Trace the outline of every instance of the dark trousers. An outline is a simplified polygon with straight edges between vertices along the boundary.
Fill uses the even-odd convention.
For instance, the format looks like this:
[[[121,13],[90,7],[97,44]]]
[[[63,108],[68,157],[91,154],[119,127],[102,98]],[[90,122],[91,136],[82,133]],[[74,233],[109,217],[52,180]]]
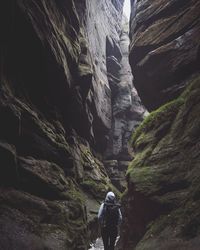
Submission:
[[[115,243],[118,233],[117,227],[111,228],[105,227],[101,229],[101,233],[103,241],[104,246],[104,250],[114,250]]]

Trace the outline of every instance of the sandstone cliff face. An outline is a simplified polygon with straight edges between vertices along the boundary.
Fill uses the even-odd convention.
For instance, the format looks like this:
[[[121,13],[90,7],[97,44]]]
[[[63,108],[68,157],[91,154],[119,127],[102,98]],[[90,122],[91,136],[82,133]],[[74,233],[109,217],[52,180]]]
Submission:
[[[146,118],[133,135],[131,144],[135,153],[135,157],[130,165],[127,173],[128,189],[123,198],[123,203],[125,207],[125,219],[122,231],[121,244],[121,249],[151,250],[156,249],[162,250],[171,249],[199,249],[199,217],[199,174],[199,139],[199,113],[200,105],[199,92],[200,88],[199,67],[199,39],[200,35],[199,28],[199,1],[136,1],[132,6],[132,11],[130,59],[135,78],[134,83],[144,103],[149,110],[159,107]]]
[[[132,82],[133,78],[128,58],[129,52],[129,39],[128,35],[129,29],[128,27],[129,25],[127,20],[125,16],[122,21],[122,30],[120,36],[120,43],[119,41],[121,55],[120,60],[111,56],[107,55],[107,65],[109,80],[112,92],[112,117],[113,115],[112,124],[112,129],[110,133],[110,143],[108,146],[107,158],[112,157],[127,160],[128,154],[128,141],[132,132],[141,122],[143,118],[145,112],[145,108],[143,107],[135,89]],[[118,65],[118,71],[115,65],[115,64]]]
[[[1,68],[0,111],[1,120],[0,127],[0,211],[0,249],[88,249],[89,240],[96,236],[91,231],[94,227],[96,213],[100,202],[104,197],[106,191],[114,188],[111,183],[101,162],[97,159],[95,151],[100,155],[105,149],[112,120],[111,109],[111,92],[107,76],[107,65],[106,58],[107,50],[111,49],[110,56],[115,50],[120,57],[119,36],[121,29],[121,13],[123,1],[50,1],[11,1],[1,2],[3,22],[1,28]]]
[[[127,175],[128,185],[128,191],[124,197],[125,213],[125,219],[122,238],[123,244],[122,249],[132,249],[136,246],[136,250],[149,250],[157,249],[161,250],[170,249],[199,249],[200,232],[199,223],[200,216],[199,211],[200,199],[199,195],[200,191],[199,182],[199,167],[200,153],[199,155],[200,135],[199,131],[200,125],[199,115],[200,109],[200,76],[196,75],[187,84],[189,85],[185,92],[178,98],[155,111],[151,113],[133,136],[133,145],[136,155],[129,167]]]
[[[124,176],[128,165],[132,157],[131,154],[130,149],[128,149],[128,142],[133,131],[141,122],[145,114],[146,110],[141,103],[136,90],[133,85],[133,78],[128,58],[129,52],[129,39],[128,35],[129,31],[129,25],[127,20],[124,15],[122,22],[122,29],[120,34],[119,49],[121,56],[118,58],[116,52],[110,55],[108,50],[107,59],[107,64],[108,78],[111,89],[112,114],[112,118],[111,129],[109,135],[109,139],[105,156],[104,162],[110,178],[113,183],[122,191],[126,188],[126,182]]]
[[[122,1],[116,1],[113,3],[110,1],[86,1],[85,15],[86,15],[84,22],[85,22],[84,27],[85,34],[87,41],[87,46],[90,54],[93,72],[93,75],[91,83],[91,89],[92,89],[90,98],[94,100],[91,104],[92,111],[95,113],[93,115],[94,119],[93,123],[94,128],[93,129],[94,135],[96,142],[96,146],[98,150],[105,151],[105,147],[108,140],[108,133],[111,127],[112,112],[111,101],[111,91],[108,80],[107,71],[107,60],[108,52],[111,57],[121,57],[121,52],[119,46],[119,37],[121,30],[122,6]],[[85,69],[85,65],[83,65],[83,72]],[[83,85],[83,89],[85,88]]]
[[[154,109],[178,96],[186,86],[187,80],[193,73],[199,70],[199,53],[200,19],[199,15],[200,9],[200,4],[198,0],[189,1],[175,0],[172,1],[164,0],[155,1],[147,0],[145,1],[132,1],[131,27],[130,34],[131,39],[130,54],[130,62],[135,80],[135,85],[138,92],[144,105],[150,110]]]
[[[1,46],[0,125],[0,235],[0,249],[88,249],[89,241],[97,236],[95,220],[98,207],[106,192],[114,188],[100,159],[104,158],[107,145],[111,145],[109,157],[115,160],[120,154],[124,156],[128,155],[126,143],[131,132],[142,119],[144,111],[136,91],[132,85],[132,77],[128,61],[128,41],[127,30],[122,30],[122,12],[123,0],[89,1],[64,0],[37,1],[9,0],[1,3]],[[117,163],[117,169],[121,168],[119,177],[124,179],[123,174],[127,166],[127,161]]]

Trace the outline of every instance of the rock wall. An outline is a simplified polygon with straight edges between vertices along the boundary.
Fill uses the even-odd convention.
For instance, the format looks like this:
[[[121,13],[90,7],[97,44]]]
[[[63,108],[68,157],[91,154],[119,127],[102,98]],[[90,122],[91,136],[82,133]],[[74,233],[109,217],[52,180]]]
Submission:
[[[199,70],[199,46],[200,42],[199,38],[200,30],[199,18],[200,4],[198,0],[187,1],[179,0],[170,1],[166,0],[153,1],[149,0],[142,1],[132,0],[132,9],[130,31],[131,44],[130,47],[130,62],[135,79],[134,84],[144,105],[150,110],[156,109],[161,105],[177,97],[184,89],[188,80],[192,74]]]
[[[128,58],[129,54],[129,24],[127,18],[123,15],[122,24],[122,29],[119,38],[119,55],[114,51],[112,52],[109,48],[107,55],[107,67],[109,84],[111,89],[112,114],[112,118],[111,129],[109,135],[109,139],[104,159],[104,163],[108,172],[108,174],[113,184],[117,186],[119,190],[124,191],[126,187],[126,182],[124,176],[131,158],[132,158],[131,151],[128,146],[128,142],[133,130],[140,124],[143,119],[145,115],[146,110],[141,103],[136,90],[133,85],[133,77]]]
[[[0,46],[1,50],[0,107],[0,202],[0,249],[88,249],[89,241],[97,236],[96,223],[96,215],[100,202],[108,190],[113,190],[117,193],[110,181],[102,161],[109,139],[111,129],[129,116],[129,122],[114,131],[119,138],[115,139],[118,148],[113,150],[114,158],[124,148],[131,130],[135,125],[134,118],[138,122],[143,111],[140,107],[139,98],[130,83],[130,71],[127,61],[127,39],[121,25],[123,0],[90,1],[62,0],[37,1],[10,0],[1,2],[0,8],[2,20]],[[119,80],[114,81],[117,91],[116,97],[112,88],[111,77],[112,66],[116,69]],[[130,109],[135,100],[137,112]],[[118,110],[117,105],[126,104]],[[125,71],[127,65],[129,77]],[[127,87],[124,81],[128,80]],[[125,133],[127,127],[129,132]]]
[[[94,220],[100,202],[108,189],[113,189],[103,164],[94,155],[94,149],[100,154],[105,147],[107,134],[111,126],[111,95],[106,74],[106,37],[116,37],[120,30],[121,14],[121,4],[115,1],[115,6],[109,1],[99,4],[99,1],[70,1],[14,1],[10,0],[1,3],[1,16],[3,20],[1,24],[1,68],[0,111],[1,118],[0,129],[0,163],[1,167],[0,180],[0,232],[0,249],[88,249],[89,242],[94,236]],[[94,24],[98,17],[101,23]],[[107,30],[102,29],[101,25],[107,28]],[[99,17],[94,14],[99,12]]]
[[[182,95],[176,99],[166,104],[148,116],[133,136],[133,146],[136,153],[135,157],[129,167],[127,174],[128,190],[123,198],[123,202],[125,211],[125,219],[122,234],[122,249],[152,250],[157,249],[161,250],[172,249],[192,249],[196,250],[199,248],[200,234],[199,220],[200,216],[199,211],[200,199],[199,195],[200,191],[199,180],[199,164],[200,156],[199,152],[200,138],[199,128],[200,122],[198,115],[200,111],[200,74],[193,77],[188,83],[188,87]]]
[[[125,213],[125,220],[122,228],[121,249],[153,250],[180,249],[199,249],[199,233],[199,185],[199,145],[200,139],[199,127],[199,111],[200,105],[199,92],[200,88],[199,49],[200,28],[199,23],[199,1],[152,1],[132,1],[130,61],[135,78],[134,83],[143,102],[149,110],[155,109],[136,130],[132,137],[132,146],[135,156],[128,169],[127,175],[128,189],[123,198]]]
[[[129,39],[128,35],[129,31],[129,26],[128,21],[124,15],[122,22],[122,30],[120,34],[120,39],[119,44],[121,57],[117,58],[112,55],[107,54],[107,67],[109,79],[109,83],[111,87],[112,99],[112,128],[110,132],[110,142],[108,146],[106,157],[109,158],[113,158],[124,160],[129,160],[130,158],[128,150],[128,141],[132,132],[141,122],[143,118],[145,112],[145,108],[143,107],[135,89],[133,85],[133,77],[129,63],[128,57],[129,53]]]

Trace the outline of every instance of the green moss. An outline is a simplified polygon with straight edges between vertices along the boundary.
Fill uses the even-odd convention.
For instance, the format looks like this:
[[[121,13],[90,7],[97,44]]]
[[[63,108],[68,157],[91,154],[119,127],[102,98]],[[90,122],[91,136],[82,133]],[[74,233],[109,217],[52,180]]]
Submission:
[[[183,97],[181,98],[187,98],[193,91],[195,92],[199,92],[200,90],[199,91],[200,87],[200,76],[195,77],[194,79],[192,79],[190,84],[186,89],[181,96]]]
[[[88,180],[83,180],[81,183],[81,185],[86,191],[90,193],[95,197],[100,198],[104,197],[104,195],[107,189],[107,186],[104,184],[98,181],[98,182],[91,179],[86,179]]]
[[[154,138],[154,133],[146,133],[142,132],[138,138],[134,145],[136,147],[134,148],[141,149],[145,148],[148,144],[152,142],[153,144]]]
[[[199,234],[200,230],[200,221],[199,204],[196,204],[191,202],[187,202],[181,207],[175,210],[169,214],[163,215],[162,214],[159,218],[152,222],[148,224],[147,228],[148,232],[145,237],[147,239],[159,234],[161,234],[159,233],[167,228],[177,236],[188,240],[195,237]]]
[[[148,229],[148,233],[146,237],[151,237],[158,234],[168,226],[173,223],[173,217],[172,219],[171,215],[164,215],[160,216],[157,220],[152,222],[148,224],[147,229]]]
[[[135,143],[140,136],[144,137],[144,136],[150,129],[155,128],[159,125],[163,123],[162,122],[167,120],[167,118],[171,119],[173,112],[175,115],[179,108],[185,101],[188,97],[190,94],[190,96],[194,95],[198,95],[200,86],[200,76],[198,76],[192,80],[190,84],[182,94],[181,96],[174,100],[168,103],[167,103],[156,110],[150,113],[144,120],[137,128],[132,135],[132,136],[129,143],[132,145]]]
[[[122,193],[114,186],[110,183],[109,183],[107,188],[107,192],[111,191],[114,192],[118,200],[121,199],[122,195]]]
[[[84,171],[83,175],[81,179],[81,183],[80,184],[83,189],[84,190],[95,198],[97,199],[101,199],[101,200],[105,198],[105,194],[109,191],[112,191],[117,195],[118,199],[121,195],[121,194],[112,184],[110,180],[107,175],[107,174],[103,165],[98,159],[94,157],[90,149],[86,146],[81,144],[80,149],[81,147],[81,162],[83,166]]]
[[[148,147],[141,151],[137,153],[133,161],[129,164],[128,170],[129,172],[132,168],[137,167],[141,167],[146,164],[145,163],[145,162],[148,157],[149,159],[149,157],[152,153],[153,149],[153,145],[149,146],[151,147]]]
[[[159,129],[162,124],[167,121],[173,120],[178,111],[179,107],[183,104],[185,100],[181,97],[164,105],[157,110],[152,112],[136,130],[132,137],[132,141],[137,149],[137,153],[134,159],[130,164],[128,168],[127,175],[129,177],[129,181],[135,183],[140,183],[140,189],[147,192],[150,187],[152,193],[158,189],[158,185],[157,180],[159,180],[159,175],[158,168],[156,171],[154,167],[146,167],[148,164],[148,160],[152,153],[158,142],[156,137],[156,133]]]
[[[178,222],[177,224],[181,225],[180,233],[180,237],[181,236],[188,239],[192,238],[198,235],[200,230],[200,212],[199,208],[200,204],[200,201],[196,202],[192,201],[194,200],[190,200],[186,202],[185,202],[184,206],[178,209],[172,214],[174,219]]]
[[[167,117],[171,118],[173,113],[176,113],[179,107],[184,103],[184,99],[181,97],[178,98],[162,106],[158,109],[152,112],[146,117],[142,123],[135,131],[132,136],[130,142],[132,146],[142,134],[147,132],[151,129],[156,127],[161,124],[162,124],[163,121],[166,121]]]
[[[83,188],[84,189],[90,193],[95,197],[103,199],[104,198],[106,193],[110,191],[113,191],[116,195],[118,199],[121,197],[121,193],[109,182],[105,184],[99,181],[97,181],[90,179],[88,179],[81,182],[81,185]]]
[[[134,168],[131,172],[130,170],[129,175],[133,182],[135,183],[139,182],[140,183],[146,183],[144,184],[148,186],[151,182],[152,183],[153,176],[151,175],[153,175],[155,171],[153,171],[153,169],[149,167],[144,167],[144,166],[141,168]]]
[[[153,193],[159,190],[159,182],[161,175],[160,171],[156,168],[148,166],[144,166],[141,168],[134,168],[130,169],[127,173],[129,176],[129,181],[135,184],[136,186],[136,190],[141,191],[146,194],[151,193]],[[138,184],[140,185],[137,185]]]
[[[199,119],[200,105],[200,77],[188,80],[188,87],[179,98],[163,106],[157,110],[151,113],[133,135],[132,140],[136,151],[135,158],[130,164],[127,172],[128,180],[134,184],[134,190],[139,191],[139,193],[150,201],[156,202],[161,208],[157,218],[149,224],[141,243],[137,249],[158,249],[162,240],[176,239],[178,248],[183,249],[179,246],[179,242],[183,242],[190,241],[199,235],[200,231],[200,212],[199,208],[200,204],[199,151],[198,147],[200,127]],[[132,201],[132,194],[131,192],[133,185],[131,185],[126,200],[125,200],[128,204],[129,214],[131,214],[132,204],[128,200]],[[142,217],[142,210],[138,213]],[[165,214],[159,215],[165,212],[170,214]],[[137,199],[134,205],[137,205]]]
[[[80,205],[84,204],[85,201],[79,189],[77,184],[76,183],[75,184],[73,180],[69,179],[70,185],[70,186],[67,192],[66,196],[67,196],[69,200],[73,200],[75,202],[79,203]]]

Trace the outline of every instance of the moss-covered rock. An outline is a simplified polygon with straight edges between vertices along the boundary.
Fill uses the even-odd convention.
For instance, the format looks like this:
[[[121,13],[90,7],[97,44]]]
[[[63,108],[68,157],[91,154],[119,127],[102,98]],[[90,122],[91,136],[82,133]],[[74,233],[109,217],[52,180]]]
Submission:
[[[86,218],[84,208],[84,202],[80,198],[80,192],[74,183],[66,199],[64,200],[49,200],[32,195],[26,192],[17,191],[13,189],[7,189],[1,188],[0,196],[1,204],[0,208],[1,212],[0,220],[1,228],[1,249],[13,249],[13,244],[15,244],[15,249],[76,249],[86,249],[86,238],[83,238],[82,235],[87,235]]]
[[[199,240],[200,231],[199,220],[200,189],[199,180],[200,173],[199,164],[200,156],[199,152],[200,138],[200,122],[199,118],[200,108],[200,75],[195,75],[188,80],[188,87],[182,95],[177,99],[163,106],[149,115],[133,135],[132,142],[136,154],[134,159],[131,163],[127,172],[128,190],[123,198],[125,207],[125,222],[122,235],[123,249],[132,249],[137,245],[136,250],[171,249],[198,249],[196,242]],[[141,240],[138,245],[136,244]]]
[[[18,250],[55,249],[86,250],[91,239],[97,235],[97,213],[100,203],[104,198],[107,191],[114,189],[100,160],[107,144],[109,131],[111,127],[111,91],[107,74],[107,56],[116,56],[121,60],[120,38],[121,32],[122,4],[119,0],[114,4],[110,1],[91,1],[89,6],[86,1],[63,0],[65,1],[45,0],[16,1],[10,0],[1,3],[1,13],[2,21],[0,45],[0,150],[0,249]],[[107,40],[111,41],[111,48],[107,44]]]

